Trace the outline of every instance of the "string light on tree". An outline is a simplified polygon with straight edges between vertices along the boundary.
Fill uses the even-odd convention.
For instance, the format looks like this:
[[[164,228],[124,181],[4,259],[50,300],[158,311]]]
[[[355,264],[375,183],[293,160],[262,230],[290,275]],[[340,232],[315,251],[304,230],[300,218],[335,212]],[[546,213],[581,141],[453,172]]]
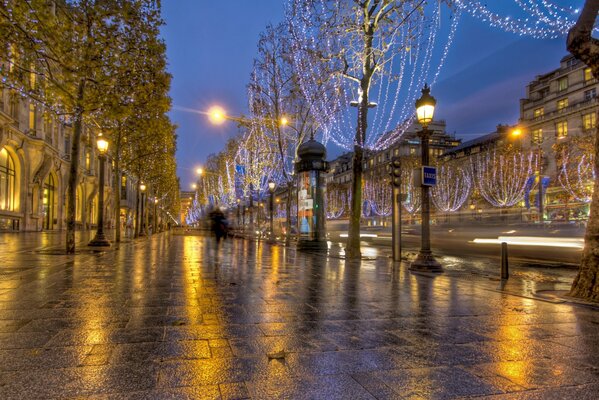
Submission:
[[[518,151],[512,149],[508,151],[490,150],[484,153],[480,153],[471,159],[469,164],[470,170],[475,186],[483,197],[493,206],[502,208],[514,206],[518,202],[522,200],[525,192],[527,182],[533,171],[532,167],[535,162],[535,155],[531,152]]]
[[[453,165],[441,165],[437,171],[437,184],[432,189],[432,200],[438,210],[445,212],[455,212],[461,208],[469,196],[472,186],[472,180],[467,172],[463,168]]]

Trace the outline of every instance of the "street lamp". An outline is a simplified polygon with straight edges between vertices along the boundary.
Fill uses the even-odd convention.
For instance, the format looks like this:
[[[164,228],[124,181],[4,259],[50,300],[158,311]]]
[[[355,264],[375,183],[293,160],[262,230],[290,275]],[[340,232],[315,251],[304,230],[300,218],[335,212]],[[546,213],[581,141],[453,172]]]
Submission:
[[[97,232],[93,240],[88,243],[89,246],[110,246],[110,243],[105,236],[103,229],[104,225],[104,193],[105,171],[105,160],[108,147],[108,141],[103,138],[100,132],[96,142],[99,155],[98,157],[100,162],[99,181],[98,208]]]
[[[141,220],[139,232],[138,236],[145,236],[145,232],[144,213],[144,204],[145,200],[144,195],[145,195],[146,185],[142,182],[139,187],[141,192],[141,211],[140,220]]]
[[[429,185],[425,185],[424,176],[425,167],[429,167],[429,142],[431,133],[428,129],[428,124],[432,123],[436,104],[436,100],[430,94],[430,89],[426,83],[422,91],[422,96],[415,102],[417,119],[421,125],[422,129],[419,135],[421,140],[421,180],[422,178],[421,187],[421,221],[421,248],[416,259],[410,264],[410,270],[434,272],[442,272],[442,267],[432,254],[430,246],[430,208]]]
[[[274,193],[276,185],[274,181],[269,181],[268,184],[270,195],[270,242],[274,242],[275,238],[274,233],[274,224],[273,220],[274,208]]]

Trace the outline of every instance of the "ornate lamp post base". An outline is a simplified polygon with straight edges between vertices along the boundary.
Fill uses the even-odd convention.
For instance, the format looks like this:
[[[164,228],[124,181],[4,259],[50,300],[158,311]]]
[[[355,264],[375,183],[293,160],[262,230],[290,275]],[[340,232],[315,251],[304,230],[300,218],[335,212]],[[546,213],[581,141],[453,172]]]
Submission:
[[[103,232],[97,232],[95,236],[88,244],[88,246],[97,247],[109,247],[112,245],[111,244],[106,237]]]
[[[444,271],[441,265],[434,257],[431,252],[424,252],[420,251],[417,257],[410,265],[409,270],[414,271],[440,273]]]

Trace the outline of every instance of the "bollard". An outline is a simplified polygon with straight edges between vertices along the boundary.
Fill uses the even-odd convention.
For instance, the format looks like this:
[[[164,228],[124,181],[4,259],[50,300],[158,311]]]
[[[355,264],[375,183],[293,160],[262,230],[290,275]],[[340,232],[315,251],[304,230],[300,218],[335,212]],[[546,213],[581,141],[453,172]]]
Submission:
[[[506,242],[502,242],[501,245],[501,269],[500,273],[501,277],[501,280],[506,280],[509,278],[508,259],[508,247]]]

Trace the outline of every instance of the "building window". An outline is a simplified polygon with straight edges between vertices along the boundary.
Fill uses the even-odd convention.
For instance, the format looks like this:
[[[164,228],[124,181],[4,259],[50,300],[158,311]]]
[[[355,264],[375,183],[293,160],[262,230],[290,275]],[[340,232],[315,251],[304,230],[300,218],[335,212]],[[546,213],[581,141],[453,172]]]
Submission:
[[[568,107],[568,98],[563,98],[565,99],[558,100],[557,103],[557,108],[558,112],[560,110],[566,109],[564,108]]]
[[[597,113],[593,112],[592,113],[584,114],[582,117],[582,121],[583,129],[586,130],[594,129],[596,126],[596,114]]]
[[[416,148],[414,147],[410,147],[410,155],[412,155],[416,154]]]
[[[394,149],[394,155],[397,156],[399,155],[399,148],[395,148],[397,149]]]
[[[565,138],[568,134],[568,126],[567,121],[563,121],[556,123],[556,132],[557,138]]]
[[[545,108],[541,107],[534,110],[533,115],[534,118],[538,118],[544,115],[544,109]]]
[[[595,88],[584,91],[584,95],[585,101],[591,100],[592,99],[596,97],[596,88]]]
[[[120,198],[123,200],[126,200],[127,198],[127,177],[123,175],[121,178],[121,194]]]
[[[562,91],[567,89],[568,87],[568,77],[566,76],[559,79],[558,80],[558,91]]]
[[[35,104],[31,103],[29,103],[29,129],[30,131],[34,131],[33,134],[37,128],[37,113],[36,109]]]
[[[532,137],[533,143],[539,144],[543,142],[543,130],[541,129],[534,129],[532,132]]]
[[[591,68],[585,68],[584,71],[584,79],[585,83],[590,81],[594,78],[593,77],[592,73]]]
[[[85,156],[85,168],[88,173],[90,172],[91,162],[90,158],[90,154],[89,150],[86,149]]]
[[[64,154],[70,156],[71,152],[71,149],[70,136],[65,136],[64,141]]]
[[[16,194],[15,179],[15,165],[12,158],[5,148],[0,149],[0,210],[13,211],[17,211],[15,205]]]
[[[18,125],[19,119],[19,96],[14,93],[10,95],[10,115],[15,121]]]

